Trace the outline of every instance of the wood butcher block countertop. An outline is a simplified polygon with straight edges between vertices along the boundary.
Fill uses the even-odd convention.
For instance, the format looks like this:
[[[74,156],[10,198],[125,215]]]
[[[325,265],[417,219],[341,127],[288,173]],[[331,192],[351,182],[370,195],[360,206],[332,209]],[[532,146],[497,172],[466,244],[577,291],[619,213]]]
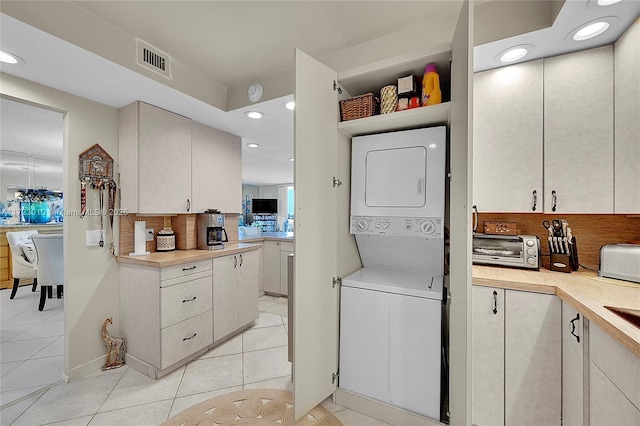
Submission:
[[[121,255],[116,258],[118,262],[125,263],[156,267],[160,268],[178,265],[185,263],[208,259],[260,249],[261,244],[239,243],[226,243],[224,249],[214,250],[178,250],[167,252],[153,252],[148,255],[137,256]]]
[[[598,277],[596,272],[575,272],[568,274],[546,270],[533,271],[474,265],[472,271],[472,283],[476,285],[551,294],[555,294],[568,303],[588,319],[604,330],[640,358],[640,328],[608,310],[605,306],[630,309],[640,311],[640,284],[619,280]]]

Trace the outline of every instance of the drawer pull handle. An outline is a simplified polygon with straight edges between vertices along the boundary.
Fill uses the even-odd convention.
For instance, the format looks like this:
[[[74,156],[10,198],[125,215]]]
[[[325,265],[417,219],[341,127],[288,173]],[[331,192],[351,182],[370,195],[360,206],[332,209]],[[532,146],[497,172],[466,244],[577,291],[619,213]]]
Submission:
[[[182,303],[190,302],[196,300],[196,298],[198,297],[194,296],[190,299],[186,299],[182,300]]]
[[[243,262],[243,258],[242,254],[239,255],[240,259],[240,266],[242,266]]]
[[[237,260],[237,256],[234,256],[234,268],[236,268],[238,263]]]
[[[194,333],[192,336],[183,338],[182,340],[185,341],[193,339],[195,336],[196,338],[197,333]]]
[[[497,292],[495,291],[493,291],[493,307],[492,311],[495,315],[496,314],[498,313],[497,304]]]
[[[580,316],[578,312],[576,317],[570,321],[571,325],[570,333],[575,337],[576,337],[578,344],[580,341],[580,336],[576,334],[575,333],[576,328],[575,321],[578,321],[580,318]]]
[[[182,268],[182,271],[187,271],[196,269],[197,267],[195,264],[194,266],[187,268]]]

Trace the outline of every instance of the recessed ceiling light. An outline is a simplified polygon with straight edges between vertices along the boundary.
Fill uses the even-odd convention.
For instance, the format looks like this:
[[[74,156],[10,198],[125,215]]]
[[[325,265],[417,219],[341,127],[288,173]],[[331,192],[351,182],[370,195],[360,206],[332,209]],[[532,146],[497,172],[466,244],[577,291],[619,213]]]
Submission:
[[[248,145],[247,143],[247,147],[252,148],[258,148],[260,145],[256,143],[249,143]]]
[[[495,60],[498,62],[505,63],[509,63],[517,61],[524,57],[533,50],[533,46],[529,45],[518,45],[510,48],[499,53]]]
[[[19,62],[20,61],[24,62],[20,58],[13,54],[0,50],[0,62],[11,64],[15,64]]]
[[[608,6],[619,2],[622,0],[597,0],[597,4],[600,6]]]
[[[605,32],[609,28],[610,24],[605,21],[600,21],[598,22],[590,23],[585,26],[581,27],[573,36],[573,40],[577,41],[581,41],[593,38]]]
[[[290,110],[294,110],[295,106],[295,102],[294,101],[290,101],[285,103],[285,108],[289,109]]]
[[[264,117],[264,115],[262,112],[254,111],[249,111],[245,113],[249,118],[256,119],[260,119]]]

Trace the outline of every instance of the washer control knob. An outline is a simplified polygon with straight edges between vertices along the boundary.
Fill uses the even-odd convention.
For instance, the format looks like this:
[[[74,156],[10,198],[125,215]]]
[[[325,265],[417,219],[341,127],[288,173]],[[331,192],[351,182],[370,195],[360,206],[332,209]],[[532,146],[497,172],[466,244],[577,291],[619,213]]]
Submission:
[[[435,232],[436,228],[435,224],[431,221],[430,220],[426,220],[420,223],[420,231],[426,234],[431,234]]]
[[[411,231],[413,228],[413,226],[411,222],[406,222],[405,224],[405,228],[407,231]]]
[[[380,228],[381,226],[381,225],[378,221],[375,226],[377,227],[375,228]]]
[[[356,220],[356,230],[362,232],[367,230],[369,225],[366,219],[361,219],[363,218]]]
[[[532,247],[534,246],[534,241],[532,240],[528,240],[526,243],[527,246]]]
[[[389,227],[389,223],[385,222],[382,227],[384,228],[382,229],[387,229]]]

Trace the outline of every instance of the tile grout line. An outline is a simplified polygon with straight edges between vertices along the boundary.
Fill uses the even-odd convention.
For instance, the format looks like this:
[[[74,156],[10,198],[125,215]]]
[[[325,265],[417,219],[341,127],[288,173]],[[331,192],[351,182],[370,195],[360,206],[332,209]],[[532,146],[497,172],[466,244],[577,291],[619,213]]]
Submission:
[[[185,376],[188,365],[195,360],[192,360],[185,365],[181,376],[180,381],[176,389],[176,391],[172,400],[171,407],[170,405],[169,411],[165,420],[166,421],[170,416],[174,405],[177,398],[177,396]]]

